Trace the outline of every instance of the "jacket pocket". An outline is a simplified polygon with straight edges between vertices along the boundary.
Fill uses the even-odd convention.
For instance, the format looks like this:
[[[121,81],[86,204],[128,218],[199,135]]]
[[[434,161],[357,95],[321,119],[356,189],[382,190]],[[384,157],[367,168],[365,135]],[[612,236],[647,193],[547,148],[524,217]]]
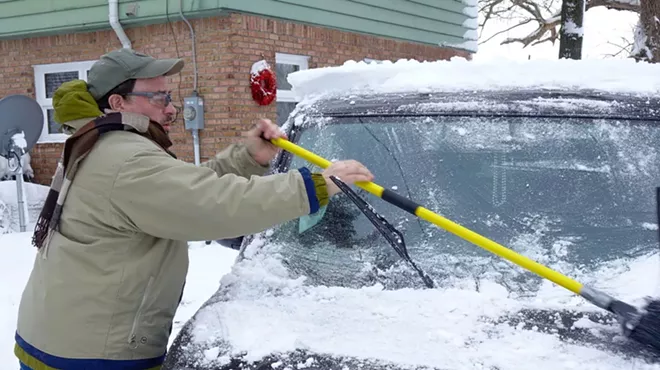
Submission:
[[[150,276],[142,297],[140,304],[136,313],[134,319],[132,326],[131,331],[128,337],[128,342],[131,348],[137,348],[138,344],[137,335],[140,325],[142,318],[142,313],[152,289],[153,284],[155,279],[153,276]],[[146,336],[144,339],[146,340]]]

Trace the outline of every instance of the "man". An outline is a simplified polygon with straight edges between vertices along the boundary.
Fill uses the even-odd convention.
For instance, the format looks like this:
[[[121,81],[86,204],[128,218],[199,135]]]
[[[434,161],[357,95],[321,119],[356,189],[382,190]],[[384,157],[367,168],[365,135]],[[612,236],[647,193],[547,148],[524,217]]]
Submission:
[[[23,369],[158,369],[163,362],[175,312],[180,300],[188,267],[187,241],[223,239],[258,232],[274,225],[315,212],[340,190],[328,178],[333,174],[348,183],[373,180],[371,173],[357,161],[337,161],[319,175],[303,169],[262,177],[278,149],[266,140],[285,135],[269,120],[260,120],[241,144],[233,144],[200,167],[176,159],[168,149],[171,144],[167,134],[177,112],[170,101],[165,77],[180,72],[184,61],[176,59],[158,60],[123,48],[105,55],[90,69],[88,82],[74,81],[62,85],[54,97],[55,117],[74,133],[66,142],[62,161],[53,179],[49,195],[35,229],[34,242],[39,250],[19,307],[15,351]]]

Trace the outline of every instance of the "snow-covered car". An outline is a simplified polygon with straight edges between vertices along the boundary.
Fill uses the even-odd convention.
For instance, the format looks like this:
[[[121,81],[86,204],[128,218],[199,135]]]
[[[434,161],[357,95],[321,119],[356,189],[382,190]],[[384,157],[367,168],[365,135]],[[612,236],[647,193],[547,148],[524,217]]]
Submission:
[[[327,159],[358,159],[370,168],[377,184],[403,195],[450,220],[575,279],[637,305],[657,287],[658,235],[655,192],[660,183],[660,67],[626,60],[484,62],[457,60],[432,62],[358,63],[298,72],[288,78],[302,99],[284,126],[291,141]],[[658,369],[653,356],[623,336],[615,318],[574,294],[455,235],[391,205],[357,187],[351,188],[402,234],[411,260],[432,279],[435,287],[429,289],[418,273],[344,193],[335,197],[321,214],[297,219],[243,239],[237,261],[216,292],[183,327],[172,344],[164,370],[241,369],[582,369]],[[312,164],[285,151],[275,160],[275,172]]]

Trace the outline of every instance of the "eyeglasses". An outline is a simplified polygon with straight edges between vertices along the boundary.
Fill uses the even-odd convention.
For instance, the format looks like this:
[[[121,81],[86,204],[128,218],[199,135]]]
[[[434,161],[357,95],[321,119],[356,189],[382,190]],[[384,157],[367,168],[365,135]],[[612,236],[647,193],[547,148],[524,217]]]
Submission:
[[[149,98],[151,103],[154,104],[159,105],[163,107],[167,107],[172,101],[171,94],[162,92],[132,92],[125,95],[144,96]]]

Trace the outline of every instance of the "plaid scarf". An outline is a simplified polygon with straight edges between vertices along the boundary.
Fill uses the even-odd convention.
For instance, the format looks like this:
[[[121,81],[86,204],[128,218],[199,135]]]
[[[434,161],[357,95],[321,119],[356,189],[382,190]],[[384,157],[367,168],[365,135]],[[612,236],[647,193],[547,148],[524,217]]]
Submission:
[[[158,123],[150,122],[145,116],[129,113],[114,112],[99,117],[82,126],[78,131],[67,139],[43,208],[37,221],[32,240],[33,245],[39,249],[48,243],[53,234],[59,227],[59,220],[67,193],[81,162],[94,146],[100,136],[108,132],[120,130],[134,132],[152,140],[164,149],[167,153],[176,158],[175,154],[168,150],[172,143],[167,134]]]

